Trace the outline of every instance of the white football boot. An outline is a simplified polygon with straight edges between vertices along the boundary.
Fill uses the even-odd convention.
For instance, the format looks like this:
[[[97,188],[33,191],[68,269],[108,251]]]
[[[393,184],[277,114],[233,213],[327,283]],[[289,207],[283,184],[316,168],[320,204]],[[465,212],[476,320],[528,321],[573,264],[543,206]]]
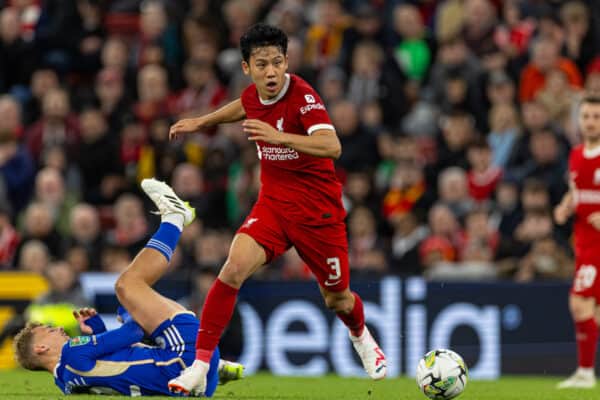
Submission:
[[[151,178],[149,179],[145,179],[141,182],[141,186],[144,191],[155,204],[158,209],[155,213],[162,216],[173,213],[182,215],[184,219],[184,225],[187,226],[196,218],[195,209],[189,205],[189,203],[182,201],[175,193],[171,187],[164,182]]]
[[[238,380],[243,378],[243,374],[244,368],[242,364],[220,359],[218,369],[219,381],[219,385],[223,385],[234,380]]]
[[[366,326],[365,325],[362,335],[359,337],[355,337],[351,334],[349,335],[354,347],[362,362],[364,368],[368,375],[374,380],[379,380],[385,378],[387,370],[386,358],[384,354]]]
[[[171,379],[168,383],[169,390],[173,393],[179,394],[183,394],[187,396],[203,396],[206,389],[207,381],[207,376],[209,369],[209,364],[199,360],[195,360],[193,364],[182,371],[178,377]]]
[[[557,389],[567,389],[571,388],[586,389],[590,389],[595,387],[596,383],[596,379],[594,375],[593,369],[584,369],[578,368],[571,376],[557,385]]]

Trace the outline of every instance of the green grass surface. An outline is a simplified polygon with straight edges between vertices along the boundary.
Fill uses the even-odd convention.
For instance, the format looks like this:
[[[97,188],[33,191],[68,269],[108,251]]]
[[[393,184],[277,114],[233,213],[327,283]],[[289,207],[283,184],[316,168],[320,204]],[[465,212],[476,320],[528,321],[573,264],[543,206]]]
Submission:
[[[255,400],[262,399],[271,400],[278,399],[335,400],[339,399],[376,400],[382,399],[397,400],[411,399],[420,400],[427,399],[418,390],[413,380],[408,378],[397,378],[376,382],[365,379],[342,378],[331,375],[319,378],[304,378],[276,377],[266,374],[259,374],[218,388],[214,399]],[[470,381],[466,390],[458,399],[463,400],[502,400],[506,399],[523,400],[600,400],[600,386],[592,390],[581,390],[559,391],[553,388],[560,379],[541,377],[506,377],[496,381]],[[18,370],[7,372],[0,372],[0,400],[55,399],[63,397],[53,383],[51,375],[46,373],[35,373]],[[77,395],[67,398],[96,399],[117,398],[112,396]]]

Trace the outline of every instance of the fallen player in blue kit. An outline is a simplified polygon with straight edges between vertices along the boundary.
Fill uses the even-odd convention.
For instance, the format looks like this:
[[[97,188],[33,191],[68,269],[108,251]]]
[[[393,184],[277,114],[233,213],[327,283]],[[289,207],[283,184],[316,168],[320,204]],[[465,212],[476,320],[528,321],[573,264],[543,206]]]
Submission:
[[[196,337],[199,327],[199,321],[194,314],[179,304],[159,294],[151,287],[167,270],[169,261],[182,229],[194,219],[195,214],[189,206],[183,213],[179,203],[175,206],[171,203],[175,197],[168,199],[162,197],[156,202],[163,219],[160,227],[148,244],[121,275],[115,286],[117,296],[122,306],[119,311],[119,319],[124,323],[117,329],[107,331],[104,323],[94,309],[81,309],[73,313],[84,335],[70,338],[62,328],[30,323],[16,335],[14,343],[16,359],[22,367],[32,370],[43,370],[53,373],[56,385],[66,394],[118,394],[131,396],[160,395],[181,396],[168,391],[168,381],[176,377],[194,362]],[[222,360],[217,350],[211,359],[206,396],[211,397],[218,384],[242,378],[243,365]],[[140,343],[146,336],[154,345],[150,346]]]

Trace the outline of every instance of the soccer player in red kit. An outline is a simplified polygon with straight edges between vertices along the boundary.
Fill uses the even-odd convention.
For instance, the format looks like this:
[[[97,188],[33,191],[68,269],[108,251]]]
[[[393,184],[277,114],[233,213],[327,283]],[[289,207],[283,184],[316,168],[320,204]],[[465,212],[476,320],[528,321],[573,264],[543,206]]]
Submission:
[[[596,383],[594,371],[599,330],[598,326],[600,314],[600,252],[598,248],[600,241],[600,97],[587,97],[582,100],[578,115],[583,144],[572,149],[569,161],[570,189],[561,202],[554,210],[555,221],[559,224],[564,224],[573,213],[575,215],[574,228],[574,246],[576,262],[576,269],[569,299],[569,305],[575,325],[579,367],[573,375],[559,384],[557,388],[593,388]]]
[[[341,145],[322,101],[313,88],[299,77],[287,72],[287,35],[277,27],[257,23],[240,38],[243,72],[251,77],[253,84],[244,90],[240,98],[209,114],[195,118],[181,120],[171,127],[170,138],[191,133],[222,123],[244,120],[243,127],[250,140],[255,142],[261,165],[261,186],[258,201],[233,239],[228,257],[206,298],[201,317],[201,328],[198,333],[196,361],[177,378],[169,381],[171,391],[200,395],[204,390],[210,357],[230,319],[239,289],[245,280],[264,264],[268,263],[293,246],[317,278],[322,295],[328,308],[332,309],[349,330],[350,338],[369,376],[377,380],[385,377],[387,368],[385,356],[365,325],[363,305],[360,297],[349,289],[348,248],[344,218],[345,214],[341,199],[342,187],[336,176],[333,161],[341,155]]]

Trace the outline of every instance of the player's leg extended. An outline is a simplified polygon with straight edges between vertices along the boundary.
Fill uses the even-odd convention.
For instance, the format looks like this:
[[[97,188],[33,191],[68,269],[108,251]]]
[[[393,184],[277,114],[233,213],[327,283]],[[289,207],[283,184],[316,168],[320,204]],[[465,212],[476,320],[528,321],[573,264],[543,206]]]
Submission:
[[[559,383],[558,388],[592,388],[596,384],[594,372],[594,368],[596,357],[598,334],[598,324],[596,318],[597,303],[595,297],[586,297],[571,293],[569,299],[569,306],[575,325],[578,359],[578,368],[574,374],[563,382]]]
[[[142,188],[155,203],[161,216],[162,221],[158,230],[129,266],[118,279],[115,286],[117,297],[121,303],[146,332],[151,333],[165,320],[171,318],[174,313],[185,310],[184,308],[175,302],[162,296],[151,287],[166,271],[184,225],[190,223],[194,218],[193,210],[177,197],[170,187],[164,183],[151,179],[147,179],[142,182]]]
[[[294,245],[300,256],[307,264],[318,280],[321,293],[328,308],[334,311],[340,320],[348,327],[350,338],[356,351],[359,355],[365,370],[371,378],[377,380],[385,377],[387,368],[385,356],[365,325],[364,308],[360,295],[349,290],[349,273],[348,256],[345,225],[342,223],[322,227],[300,228],[292,233]]]
[[[209,362],[223,332],[230,320],[233,312],[239,289],[245,280],[267,261],[264,249],[250,235],[239,233],[233,238],[228,258],[222,268],[218,277],[210,288],[202,310],[201,320],[196,343],[196,361],[178,377],[169,382],[170,391],[197,394],[202,394],[206,386],[206,377],[209,367]]]

